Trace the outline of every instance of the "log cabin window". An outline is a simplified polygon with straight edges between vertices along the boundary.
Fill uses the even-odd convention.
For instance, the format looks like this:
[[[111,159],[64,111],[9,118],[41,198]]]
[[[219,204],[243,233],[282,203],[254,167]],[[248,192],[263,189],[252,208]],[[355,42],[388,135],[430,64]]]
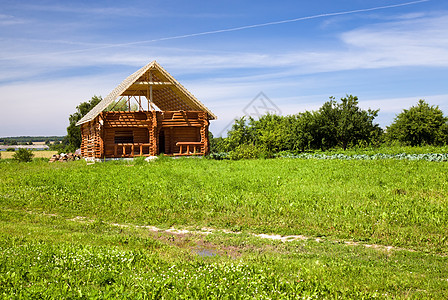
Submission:
[[[132,130],[124,130],[120,131],[115,131],[115,134],[114,141],[116,144],[121,143],[134,143],[134,139],[133,132]]]

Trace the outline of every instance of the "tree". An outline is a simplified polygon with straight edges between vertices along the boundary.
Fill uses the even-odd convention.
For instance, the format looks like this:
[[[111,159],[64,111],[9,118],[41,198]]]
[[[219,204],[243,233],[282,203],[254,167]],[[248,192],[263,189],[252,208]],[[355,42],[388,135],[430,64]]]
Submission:
[[[374,137],[378,136],[382,131],[378,124],[373,124],[374,119],[378,116],[379,110],[363,110],[358,107],[358,98],[348,94],[346,98],[341,98],[341,103],[337,104],[339,111],[339,118],[336,129],[338,142],[345,151],[349,144],[354,145],[358,144],[362,141],[370,143]]]
[[[245,145],[250,144],[254,144],[255,140],[254,139],[255,130],[251,124],[254,121],[251,117],[249,120],[249,125],[245,117],[239,118],[241,119],[236,119],[234,124],[232,126],[231,130],[228,131],[228,135],[227,139],[226,151],[234,150],[237,146],[245,144]]]
[[[288,128],[285,128],[285,118],[274,114],[266,114],[261,117],[257,120],[251,119],[250,125],[253,127],[253,138],[255,145],[264,147],[268,152],[273,153],[283,150],[287,150],[287,138]]]
[[[317,122],[317,112],[306,111],[297,115],[287,116],[285,121],[287,125],[284,127],[288,128],[287,142],[288,146],[288,150],[305,152],[304,151],[312,149],[317,149],[321,147],[319,139],[317,138],[319,129]]]
[[[211,131],[210,133],[209,131],[210,152],[213,153],[218,153],[225,152],[226,150],[226,138],[220,137],[214,137]]]
[[[319,129],[316,135],[315,139],[320,140],[320,144],[321,149],[326,149],[339,146],[346,150],[349,145],[356,145],[363,142],[369,144],[383,132],[378,124],[372,123],[380,110],[364,110],[358,107],[358,99],[356,96],[348,95],[344,98],[342,98],[340,103],[336,102],[334,97],[330,97],[330,101],[327,101],[318,111],[319,115],[316,116]]]
[[[76,113],[69,115],[69,125],[67,128],[67,133],[66,140],[62,142],[67,145],[68,151],[74,151],[81,146],[81,133],[80,129],[76,124],[77,122],[102,100],[102,96],[97,96],[95,95],[88,101],[80,103],[76,108]]]
[[[129,109],[128,102],[126,99],[122,99],[120,100],[112,103],[104,110],[107,111],[127,111],[129,110],[134,111],[138,111],[139,109],[138,105],[135,103],[131,103],[131,107]]]
[[[316,130],[313,134],[315,142],[315,148],[319,148],[323,150],[331,148],[337,146],[337,127],[339,116],[339,112],[336,104],[337,104],[334,97],[330,97],[330,100],[324,103],[322,106],[314,116],[316,125]]]
[[[420,99],[417,105],[408,109],[404,109],[401,113],[396,116],[393,123],[386,130],[387,141],[397,140],[404,144],[413,146],[424,145],[440,145],[448,143],[448,118],[443,116],[443,113],[438,106],[431,106],[424,100]]]

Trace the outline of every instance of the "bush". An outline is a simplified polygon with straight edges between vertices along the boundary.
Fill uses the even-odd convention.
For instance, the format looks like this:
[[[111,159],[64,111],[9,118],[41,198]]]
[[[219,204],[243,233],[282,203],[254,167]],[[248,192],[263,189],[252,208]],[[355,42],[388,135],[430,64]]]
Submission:
[[[15,148],[9,147],[11,148],[7,148],[6,151],[12,152],[15,151]]]
[[[32,151],[24,148],[20,148],[19,150],[14,153],[13,158],[19,162],[31,162],[34,155]]]
[[[271,157],[268,152],[264,147],[261,147],[250,144],[246,145],[247,144],[243,144],[236,147],[234,150],[230,151],[228,157],[233,160],[247,159],[266,158]]]
[[[229,154],[227,152],[223,152],[215,153],[213,152],[206,156],[207,160],[208,159],[220,160],[229,159]]]

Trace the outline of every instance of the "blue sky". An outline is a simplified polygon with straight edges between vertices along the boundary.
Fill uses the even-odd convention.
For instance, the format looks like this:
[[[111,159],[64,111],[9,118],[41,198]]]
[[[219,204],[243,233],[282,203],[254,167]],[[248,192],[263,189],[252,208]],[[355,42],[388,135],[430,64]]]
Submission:
[[[383,127],[390,125],[396,114],[425,98],[431,105],[438,105],[448,116],[448,0],[417,1],[385,0],[240,1],[7,1],[0,0],[0,136],[35,135],[65,135],[69,116],[80,102],[88,100],[94,95],[105,96],[126,77],[152,60],[156,60],[220,118],[211,122],[211,131],[217,136],[235,119],[244,115],[244,109],[261,91],[275,104],[283,115],[318,109],[331,95],[338,99],[348,94],[357,95],[362,108],[381,109],[376,122]]]

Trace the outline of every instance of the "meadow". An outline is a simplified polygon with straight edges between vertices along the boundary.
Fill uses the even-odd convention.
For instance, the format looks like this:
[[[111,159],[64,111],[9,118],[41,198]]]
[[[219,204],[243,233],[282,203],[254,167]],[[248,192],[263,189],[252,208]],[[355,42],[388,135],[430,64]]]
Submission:
[[[57,151],[43,150],[39,150],[37,151],[32,151],[34,159],[35,158],[46,158],[48,159],[52,157],[54,155],[59,153]],[[0,154],[0,159],[9,159],[13,158],[15,152],[13,151],[1,151]]]
[[[219,161],[195,158],[174,159],[162,158],[151,164],[139,159],[132,161],[113,161],[88,165],[83,161],[49,164],[46,160],[36,159],[30,163],[17,163],[11,160],[0,160],[0,294],[4,298],[57,297],[90,298],[212,298],[235,299],[255,298],[264,299],[366,298],[441,299],[448,297],[448,162],[391,159],[371,160],[277,158],[264,160]],[[261,238],[257,234],[301,236],[289,241]]]

